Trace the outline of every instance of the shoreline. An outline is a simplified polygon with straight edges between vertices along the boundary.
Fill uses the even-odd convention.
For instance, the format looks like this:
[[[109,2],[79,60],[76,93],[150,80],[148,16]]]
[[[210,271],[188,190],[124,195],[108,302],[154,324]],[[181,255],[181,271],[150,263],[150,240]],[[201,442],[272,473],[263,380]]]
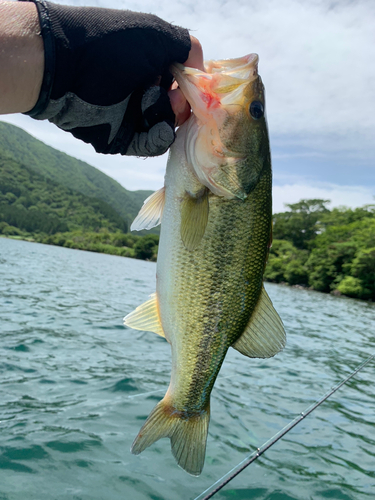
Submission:
[[[41,241],[32,237],[23,237],[19,235],[8,235],[0,234],[0,238],[4,238],[35,243],[39,243],[53,246],[57,246],[96,253],[100,253],[104,254],[130,258],[147,262],[156,262],[158,256],[153,254],[152,258],[142,258],[127,254],[130,249],[129,247],[117,247],[110,245],[103,245],[93,248],[88,245],[85,248],[84,245],[60,245],[56,243]],[[351,297],[342,293],[337,290],[334,290],[329,293],[314,289],[313,287],[307,285],[295,284],[290,284],[284,281],[280,282],[273,281],[268,279],[264,279],[264,283],[271,283],[301,290],[310,291],[325,295],[330,295],[330,296],[357,300],[371,304],[375,303],[372,299],[363,299],[355,297]],[[146,238],[144,237],[136,236],[136,238]]]

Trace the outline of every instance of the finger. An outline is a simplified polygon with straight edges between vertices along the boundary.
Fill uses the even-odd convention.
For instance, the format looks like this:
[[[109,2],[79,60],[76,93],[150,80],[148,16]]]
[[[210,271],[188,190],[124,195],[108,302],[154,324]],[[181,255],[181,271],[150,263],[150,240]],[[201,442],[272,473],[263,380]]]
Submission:
[[[196,68],[205,71],[202,47],[198,39],[193,36],[190,36],[191,42],[191,49],[188,58],[184,63],[185,66]]]
[[[183,124],[189,117],[191,113],[190,106],[183,94],[181,90],[178,88],[169,91],[168,94],[171,103],[172,109],[176,117],[175,126],[179,126]]]
[[[191,109],[189,104],[183,94],[181,90],[172,85],[172,89],[168,93],[171,102],[172,108],[176,116],[176,126],[182,125],[189,117],[191,113]],[[185,66],[192,67],[205,71],[204,64],[202,47],[198,39],[191,35],[191,49],[188,58],[184,64]]]
[[[174,90],[178,88],[178,84],[177,81],[173,81],[173,82],[169,90]]]

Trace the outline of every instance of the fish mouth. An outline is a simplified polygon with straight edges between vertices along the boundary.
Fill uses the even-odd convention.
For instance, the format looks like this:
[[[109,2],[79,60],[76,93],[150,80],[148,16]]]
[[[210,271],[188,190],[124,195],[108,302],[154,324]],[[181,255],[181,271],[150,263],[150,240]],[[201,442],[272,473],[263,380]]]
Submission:
[[[251,76],[256,77],[257,75],[259,57],[256,53],[252,53],[239,58],[218,60],[205,61],[205,69],[208,74],[213,74],[219,72],[235,78],[247,81],[252,80]]]
[[[170,70],[191,107],[193,112],[197,118],[206,121],[205,118],[210,115],[230,106],[240,105],[243,101],[245,89],[249,83],[258,78],[258,55],[253,53],[242,57],[233,59],[211,60],[205,62],[205,72],[199,69],[187,67],[177,63],[171,66]]]

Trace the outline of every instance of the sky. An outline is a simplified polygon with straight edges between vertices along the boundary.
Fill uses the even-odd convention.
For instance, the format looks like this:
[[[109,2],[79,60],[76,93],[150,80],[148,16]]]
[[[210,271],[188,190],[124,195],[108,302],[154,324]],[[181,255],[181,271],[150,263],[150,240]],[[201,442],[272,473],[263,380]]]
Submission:
[[[274,212],[284,211],[286,203],[294,203],[304,198],[321,198],[331,200],[330,207],[343,205],[353,207],[375,202],[375,2],[371,0],[227,0],[137,0],[60,0],[56,3],[81,6],[86,5],[127,9],[156,14],[165,20],[189,29],[201,42],[206,60],[238,57],[254,52],[260,56],[259,71],[266,88],[267,110],[274,173],[273,204]],[[17,125],[44,142],[98,168],[128,189],[159,189],[163,184],[167,155],[153,159],[141,159],[97,154],[91,146],[83,143],[49,123],[37,121],[23,115],[2,115],[0,119]]]

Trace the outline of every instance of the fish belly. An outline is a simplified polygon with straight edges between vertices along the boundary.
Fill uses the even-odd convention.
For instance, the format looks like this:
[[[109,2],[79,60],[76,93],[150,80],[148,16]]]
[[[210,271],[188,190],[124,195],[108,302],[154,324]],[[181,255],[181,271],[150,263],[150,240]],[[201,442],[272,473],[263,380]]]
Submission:
[[[133,443],[132,452],[138,454],[163,436],[171,439],[171,450],[179,466],[193,475],[199,475],[203,469],[210,413],[210,394],[228,348],[240,338],[245,330],[262,293],[262,277],[267,256],[271,230],[271,170],[266,170],[255,188],[245,200],[235,199],[230,200],[208,193],[208,220],[203,237],[194,249],[185,248],[181,235],[181,205],[187,193],[196,192],[203,188],[188,166],[184,152],[183,134],[179,133],[171,150],[165,181],[165,201],[158,254],[156,299],[159,317],[165,337],[172,346],[172,366],[170,386],[165,396],[152,411]]]
[[[172,153],[166,175],[166,203],[163,216],[157,267],[157,294],[161,321],[165,335],[172,347],[172,370],[170,387],[168,393],[176,410],[192,413],[202,411],[208,404],[211,390],[228,349],[242,334],[257,303],[262,289],[262,278],[269,245],[271,225],[271,174],[266,173],[252,193],[244,200],[234,199],[230,200],[209,194],[209,214],[207,226],[202,240],[194,250],[186,249],[181,238],[181,202],[189,185],[189,172],[184,164],[177,165]]]

